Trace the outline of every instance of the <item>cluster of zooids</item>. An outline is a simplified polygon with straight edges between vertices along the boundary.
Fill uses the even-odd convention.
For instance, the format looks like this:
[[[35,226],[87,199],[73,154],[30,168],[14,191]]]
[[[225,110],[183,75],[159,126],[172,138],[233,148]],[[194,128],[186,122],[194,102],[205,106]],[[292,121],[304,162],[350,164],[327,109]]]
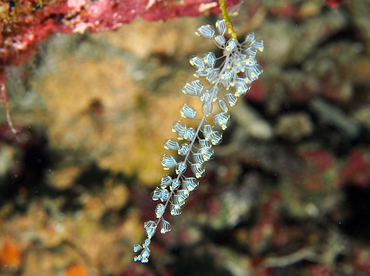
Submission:
[[[201,116],[197,117],[198,111],[186,103],[180,111],[182,117],[194,120],[197,126],[196,128],[189,127],[184,123],[180,121],[173,126],[173,131],[177,133],[179,142],[171,139],[166,142],[164,146],[168,150],[177,152],[182,160],[178,161],[171,155],[164,154],[162,161],[163,168],[167,170],[174,169],[176,174],[174,178],[167,174],[163,176],[158,187],[153,191],[152,200],[161,202],[155,208],[156,221],[150,220],[144,223],[147,238],[143,245],[135,244],[134,253],[141,251],[139,255],[134,257],[135,261],[147,263],[151,252],[149,246],[158,226],[162,234],[171,231],[170,224],[163,216],[168,205],[172,216],[181,215],[181,209],[192,191],[199,185],[197,179],[204,175],[204,163],[213,157],[213,147],[222,141],[222,131],[226,129],[229,123],[230,116],[228,112],[229,108],[235,106],[239,98],[249,90],[251,83],[257,79],[261,73],[255,58],[257,53],[263,51],[263,42],[256,41],[254,34],[248,34],[243,43],[239,43],[236,39],[227,35],[228,28],[226,20],[218,20],[216,24],[216,30],[210,25],[204,25],[197,29],[196,34],[204,38],[213,40],[217,47],[222,50],[223,55],[218,58],[211,52],[190,58],[190,64],[196,68],[195,76],[205,78],[209,84],[207,90],[199,79],[187,83],[182,89],[183,93],[200,98],[202,105]],[[184,174],[189,165],[194,177],[188,177]],[[215,126],[207,123],[207,118],[212,118]],[[216,62],[222,64],[216,68]]]

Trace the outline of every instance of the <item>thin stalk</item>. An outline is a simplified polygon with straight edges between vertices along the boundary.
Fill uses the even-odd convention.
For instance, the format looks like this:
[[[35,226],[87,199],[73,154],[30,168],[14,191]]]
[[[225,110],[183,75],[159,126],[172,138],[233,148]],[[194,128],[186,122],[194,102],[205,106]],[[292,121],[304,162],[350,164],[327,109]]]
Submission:
[[[220,7],[223,17],[227,23],[228,28],[228,32],[232,37],[232,38],[236,40],[237,39],[237,35],[234,29],[228,13],[226,7],[226,0],[219,0],[219,3]]]

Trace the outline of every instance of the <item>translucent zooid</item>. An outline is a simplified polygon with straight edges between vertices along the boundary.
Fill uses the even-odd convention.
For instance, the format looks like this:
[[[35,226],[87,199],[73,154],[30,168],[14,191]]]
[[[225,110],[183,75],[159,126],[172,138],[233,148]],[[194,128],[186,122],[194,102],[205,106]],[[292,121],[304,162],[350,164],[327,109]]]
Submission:
[[[190,64],[196,68],[194,77],[206,79],[206,86],[199,79],[191,81],[183,87],[182,92],[188,95],[199,98],[202,103],[202,110],[197,110],[188,104],[184,104],[180,111],[181,116],[187,119],[194,120],[197,126],[195,129],[180,121],[174,124],[172,130],[177,133],[178,142],[171,139],[166,142],[164,146],[172,154],[165,154],[162,159],[163,170],[174,170],[174,179],[169,175],[163,175],[159,185],[152,194],[152,199],[159,202],[155,210],[156,221],[151,220],[143,223],[147,238],[142,245],[137,244],[133,246],[135,253],[140,251],[139,255],[134,257],[134,261],[139,261],[147,264],[151,252],[148,246],[158,227],[163,235],[171,230],[170,223],[163,218],[168,207],[172,216],[179,216],[188,197],[199,185],[198,179],[204,175],[205,171],[204,163],[210,160],[214,154],[213,147],[222,141],[222,132],[228,127],[230,120],[229,109],[235,106],[239,98],[248,92],[253,81],[257,80],[261,73],[255,58],[257,53],[264,51],[263,41],[256,41],[254,34],[248,34],[243,43],[239,43],[236,39],[228,38],[226,20],[218,20],[215,28],[210,25],[204,25],[197,29],[196,35],[204,38],[213,40],[216,46],[222,50],[223,55],[218,58],[211,52],[190,58]],[[185,177],[184,173],[189,169],[193,172],[193,177]],[[223,59],[220,67],[215,67],[218,59]],[[207,123],[209,117],[214,125]],[[219,111],[215,113],[211,112],[215,109]]]

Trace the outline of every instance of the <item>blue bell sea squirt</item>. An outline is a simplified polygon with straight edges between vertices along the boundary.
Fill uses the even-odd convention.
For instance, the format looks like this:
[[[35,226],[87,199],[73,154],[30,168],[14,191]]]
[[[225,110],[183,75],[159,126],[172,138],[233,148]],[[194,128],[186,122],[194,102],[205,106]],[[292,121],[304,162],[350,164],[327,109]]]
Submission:
[[[144,227],[146,234],[146,239],[142,245],[134,244],[134,252],[140,252],[133,260],[147,263],[151,252],[149,246],[158,227],[163,235],[171,230],[170,223],[164,219],[165,210],[169,207],[171,216],[181,215],[182,208],[190,194],[196,189],[199,184],[198,179],[204,175],[205,171],[204,163],[210,160],[214,154],[213,147],[222,141],[222,132],[228,127],[230,120],[229,109],[236,105],[238,99],[248,92],[253,81],[257,80],[261,72],[255,59],[258,52],[262,52],[264,47],[262,41],[256,41],[254,34],[247,35],[243,43],[239,43],[234,37],[229,38],[227,22],[223,19],[216,22],[216,28],[210,25],[204,25],[197,29],[195,34],[206,39],[211,39],[222,52],[222,56],[216,57],[214,53],[210,52],[190,58],[190,64],[195,67],[195,77],[205,79],[204,83],[199,79],[191,81],[183,87],[182,92],[188,95],[199,98],[202,103],[202,110],[197,110],[188,104],[184,104],[180,111],[181,116],[195,121],[197,128],[189,127],[181,121],[176,122],[172,129],[177,135],[177,141],[171,139],[166,142],[164,146],[171,153],[163,155],[162,162],[164,170],[174,170],[177,175],[173,178],[168,174],[163,176],[158,187],[152,192],[152,199],[159,202],[155,209],[155,221],[150,220],[144,223]],[[185,176],[185,172],[190,169],[192,173],[192,177]],[[220,67],[216,67],[216,63],[220,63]],[[180,157],[175,159],[174,154]],[[207,123],[212,120],[214,124]]]

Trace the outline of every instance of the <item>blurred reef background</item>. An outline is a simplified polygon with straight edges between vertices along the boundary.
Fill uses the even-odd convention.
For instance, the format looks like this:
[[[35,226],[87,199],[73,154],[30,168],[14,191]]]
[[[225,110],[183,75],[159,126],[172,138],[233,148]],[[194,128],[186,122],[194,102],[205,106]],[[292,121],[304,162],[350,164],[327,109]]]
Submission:
[[[157,234],[151,243],[152,255],[148,265],[133,263],[132,245],[142,241],[144,236],[143,222],[154,217],[155,204],[150,195],[164,173],[160,161],[164,152],[163,143],[174,136],[171,129],[174,122],[180,120],[179,109],[184,102],[197,106],[197,100],[181,93],[182,86],[192,79],[193,70],[188,61],[190,56],[209,51],[216,51],[214,44],[194,35],[196,28],[205,23],[213,25],[220,16],[216,3],[209,1],[152,1],[70,0],[66,1],[0,1],[1,24],[0,81],[5,81],[10,114],[18,134],[16,138],[7,125],[5,112],[0,111],[0,275],[39,276],[147,276],[162,275],[166,276],[331,275],[370,276],[370,2],[365,0],[344,1],[300,0],[247,0],[242,6],[238,16],[231,19],[240,39],[252,31],[265,42],[265,51],[257,57],[264,72],[246,96],[231,112],[231,126],[224,134],[224,142],[215,148],[215,158],[210,162],[197,190],[190,197],[181,216],[169,219],[173,230],[165,235]],[[226,1],[235,6],[238,1]]]

